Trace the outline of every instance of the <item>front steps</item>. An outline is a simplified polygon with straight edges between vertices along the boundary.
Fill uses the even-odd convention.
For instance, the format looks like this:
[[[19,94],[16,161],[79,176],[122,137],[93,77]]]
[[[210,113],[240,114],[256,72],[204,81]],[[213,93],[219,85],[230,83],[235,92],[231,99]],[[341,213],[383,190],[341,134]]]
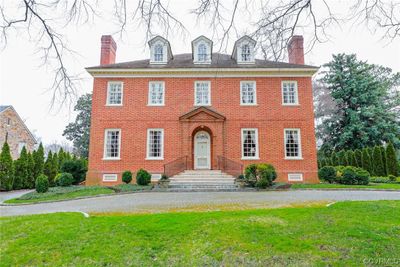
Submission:
[[[224,173],[219,170],[187,170],[183,172],[170,178],[170,182],[168,188],[169,191],[234,191],[238,190],[238,186],[235,183],[235,178],[228,174]]]

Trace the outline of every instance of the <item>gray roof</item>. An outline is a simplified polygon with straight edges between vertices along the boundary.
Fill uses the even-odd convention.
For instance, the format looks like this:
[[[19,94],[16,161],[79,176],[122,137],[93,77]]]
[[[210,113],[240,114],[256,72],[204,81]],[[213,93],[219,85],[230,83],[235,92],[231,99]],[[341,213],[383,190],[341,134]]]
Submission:
[[[8,105],[0,105],[0,112],[2,112],[8,108],[12,106]]]
[[[149,59],[143,60],[139,60],[127,62],[91,67],[87,68],[88,69],[134,69],[139,69],[148,68],[157,69],[180,68],[249,68],[291,68],[295,69],[314,68],[318,68],[318,67],[307,65],[303,65],[272,61],[256,59],[254,64],[238,64],[230,55],[217,53],[212,53],[212,60],[211,64],[194,64],[191,53],[182,54],[174,55],[174,58],[167,63],[162,65],[154,64],[149,64]]]

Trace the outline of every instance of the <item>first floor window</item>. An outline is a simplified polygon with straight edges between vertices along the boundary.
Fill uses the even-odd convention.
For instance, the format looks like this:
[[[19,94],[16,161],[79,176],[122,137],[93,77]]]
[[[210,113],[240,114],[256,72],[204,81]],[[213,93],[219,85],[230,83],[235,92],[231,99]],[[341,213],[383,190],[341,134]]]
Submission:
[[[120,157],[120,145],[121,131],[118,129],[107,129],[105,132],[105,143],[104,154],[104,158],[109,159],[116,159]]]
[[[163,157],[163,129],[148,129],[147,138],[147,158],[150,159],[162,159]]]
[[[285,144],[285,157],[288,158],[301,158],[301,151],[300,134],[300,130],[298,129],[285,129],[285,134],[284,138]]]
[[[122,82],[110,82],[108,83],[107,96],[107,105],[122,105],[122,100],[123,88]]]
[[[203,81],[199,82],[195,82],[195,105],[210,105],[210,83],[207,81]]]
[[[164,105],[164,82],[150,82],[149,85],[149,100],[148,105]]]
[[[108,182],[117,181],[118,179],[118,178],[117,174],[103,174],[103,180],[104,182]]]
[[[241,84],[241,104],[244,105],[255,105],[256,103],[256,89],[255,82],[247,81],[242,81]]]
[[[258,133],[257,129],[242,129],[242,158],[247,158],[251,159],[258,158]]]
[[[295,81],[285,81],[283,82],[282,83],[282,100],[284,105],[297,105],[298,103],[298,95],[297,82]]]

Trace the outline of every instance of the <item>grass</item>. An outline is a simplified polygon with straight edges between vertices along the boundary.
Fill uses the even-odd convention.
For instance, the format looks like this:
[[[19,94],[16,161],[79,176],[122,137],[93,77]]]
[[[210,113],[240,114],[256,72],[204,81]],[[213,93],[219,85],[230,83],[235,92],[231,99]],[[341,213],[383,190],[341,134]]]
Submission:
[[[0,218],[0,226],[2,230],[0,246],[1,259],[0,266],[238,266],[359,266],[382,259],[395,263],[399,263],[400,239],[400,212],[393,212],[400,209],[400,201],[377,201],[375,202],[341,202],[328,207],[323,206],[307,208],[286,208],[263,210],[175,213],[132,215],[126,214],[116,215],[103,214],[85,218],[79,213],[64,213]]]
[[[400,184],[375,183],[371,183],[368,185],[351,185],[335,184],[322,183],[318,184],[294,184],[290,187],[293,189],[309,189],[307,188],[316,189],[331,189],[329,188],[336,189],[393,189],[400,190]]]
[[[112,187],[96,186],[79,186],[57,187],[51,187],[48,192],[44,193],[38,193],[35,191],[25,194],[18,198],[11,199],[4,201],[4,203],[13,204],[36,203],[47,201],[66,200],[73,199],[81,197],[86,197],[99,195],[106,194],[112,194],[120,192],[131,192],[143,190],[148,190],[152,188],[152,185],[146,186],[142,186],[131,184],[124,184]]]

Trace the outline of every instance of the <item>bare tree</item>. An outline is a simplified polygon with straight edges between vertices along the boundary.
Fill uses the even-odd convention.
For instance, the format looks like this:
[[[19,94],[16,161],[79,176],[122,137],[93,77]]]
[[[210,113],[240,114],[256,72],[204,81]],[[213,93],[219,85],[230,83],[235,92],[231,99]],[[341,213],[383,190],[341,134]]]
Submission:
[[[341,14],[336,9],[338,5],[334,5],[335,0],[230,0],[196,0],[189,14],[200,23],[207,23],[219,47],[219,51],[226,49],[228,43],[232,38],[244,33],[248,34],[258,41],[260,51],[266,59],[281,60],[287,57],[285,53],[288,42],[293,35],[299,32],[312,30],[312,37],[306,46],[308,52],[316,43],[328,41],[330,37],[328,31],[333,27],[339,27],[344,22],[351,22],[356,25],[363,23],[371,30],[379,30],[383,32],[381,37],[386,40],[392,40],[400,36],[400,0],[353,0],[347,14]],[[8,44],[8,37],[11,32],[22,32],[37,47],[37,52],[41,54],[43,65],[50,66],[53,71],[53,81],[51,87],[52,96],[51,103],[58,101],[71,104],[79,86],[79,75],[72,75],[64,59],[74,54],[67,44],[64,28],[69,24],[93,23],[97,17],[106,15],[114,19],[119,25],[119,34],[124,33],[129,25],[144,28],[146,32],[145,41],[149,40],[155,33],[161,33],[167,37],[172,33],[184,36],[187,32],[184,22],[177,16],[175,11],[180,7],[167,0],[138,0],[134,1],[120,0],[108,1],[102,0],[0,0],[0,25],[1,33],[0,40],[4,49]],[[238,27],[237,20],[246,13],[251,19]],[[56,13],[63,16],[56,17]]]

